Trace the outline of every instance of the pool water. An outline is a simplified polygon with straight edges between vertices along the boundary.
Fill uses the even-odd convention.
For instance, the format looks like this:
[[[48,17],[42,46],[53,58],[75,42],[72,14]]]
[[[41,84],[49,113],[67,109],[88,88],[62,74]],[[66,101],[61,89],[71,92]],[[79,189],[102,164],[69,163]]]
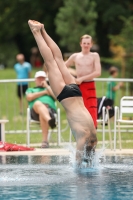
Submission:
[[[68,156],[0,156],[0,200],[68,200],[66,199],[76,200],[129,200],[133,199],[133,156],[104,156],[99,159],[99,165],[89,168],[85,168],[77,169],[72,165]]]

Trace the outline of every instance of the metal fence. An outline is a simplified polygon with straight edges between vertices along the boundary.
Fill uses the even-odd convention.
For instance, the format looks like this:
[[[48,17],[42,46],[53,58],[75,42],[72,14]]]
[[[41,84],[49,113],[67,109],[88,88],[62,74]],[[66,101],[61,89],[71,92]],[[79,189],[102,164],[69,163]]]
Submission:
[[[6,119],[10,121],[5,125],[5,132],[7,136],[8,134],[8,140],[10,140],[10,134],[21,134],[21,136],[25,138],[23,138],[23,143],[26,143],[26,132],[27,134],[26,125],[26,112],[28,104],[24,96],[22,99],[23,105],[23,112],[21,115],[19,112],[19,102],[17,97],[16,88],[17,82],[21,81],[22,82],[29,82],[29,87],[34,87],[34,79],[25,79],[21,80],[15,79],[9,79],[7,80],[0,80],[0,92],[1,90],[0,99],[0,119]],[[105,96],[106,92],[107,84],[108,80],[118,82],[123,82],[124,84],[124,89],[122,90],[117,91],[117,98],[116,105],[119,106],[119,101],[122,96],[126,95],[130,95],[130,90],[129,86],[133,81],[132,79],[122,79],[116,78],[118,79],[99,78],[95,78],[96,85],[97,91],[97,97],[100,97]],[[70,130],[67,121],[64,117],[62,117],[64,110],[60,104],[58,102],[58,105],[61,109],[61,142],[65,142],[69,141],[69,136]],[[40,139],[41,137],[41,132],[40,127],[38,127],[32,129],[32,133],[40,133]],[[51,138],[51,142],[56,143],[57,143],[57,136],[53,134],[53,138]],[[98,127],[98,131],[102,131],[100,127]],[[20,142],[18,143],[21,143],[22,138],[20,138]],[[15,138],[14,141],[15,143]]]

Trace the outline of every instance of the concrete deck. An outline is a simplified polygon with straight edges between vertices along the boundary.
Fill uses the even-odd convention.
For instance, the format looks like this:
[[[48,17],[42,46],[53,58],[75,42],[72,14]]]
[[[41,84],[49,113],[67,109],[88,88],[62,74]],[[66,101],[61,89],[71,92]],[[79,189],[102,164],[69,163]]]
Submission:
[[[60,149],[54,148],[52,148],[44,149],[37,148],[33,151],[14,151],[2,152],[1,150],[0,154],[1,156],[6,155],[12,155],[16,156],[23,155],[45,155],[43,156],[47,155],[51,156],[52,155],[56,155],[54,156],[58,155],[67,156],[71,153],[68,149],[58,148]],[[104,153],[102,154],[111,156],[114,155],[133,155],[133,149],[128,149],[118,150],[114,151],[114,150],[107,149],[102,152]],[[98,149],[95,151],[99,152],[102,151]]]

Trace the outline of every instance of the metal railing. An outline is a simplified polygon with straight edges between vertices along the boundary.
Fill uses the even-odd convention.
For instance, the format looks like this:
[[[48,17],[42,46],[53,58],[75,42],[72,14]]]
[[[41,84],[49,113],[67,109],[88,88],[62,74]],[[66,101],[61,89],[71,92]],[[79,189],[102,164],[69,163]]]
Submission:
[[[27,82],[29,83],[29,87],[33,87],[35,86],[34,81],[35,79],[9,79],[5,80],[0,80],[0,89],[1,93],[0,98],[0,119],[5,119],[9,120],[5,127],[5,133],[10,134],[20,134],[27,133],[26,126],[26,112],[28,104],[24,96],[22,99],[23,105],[23,109],[24,113],[20,116],[19,109],[19,102],[17,97],[16,88],[17,82]],[[102,78],[95,78],[96,86],[96,88],[100,88],[101,89],[97,89],[97,97],[100,97],[105,96],[107,83],[108,81],[123,82],[124,82],[124,95],[129,95],[130,91],[129,87],[129,83],[133,82],[133,79],[124,79],[118,78],[114,79]],[[63,132],[68,132],[69,135],[70,130],[67,121],[65,125],[61,130],[61,138],[64,143],[66,141],[62,135]],[[117,101],[119,107],[119,100],[123,95],[121,90],[117,91],[117,96],[118,100]],[[38,132],[41,132],[40,129],[36,130],[35,131],[34,129],[30,131],[34,133]],[[98,131],[102,131],[102,129],[98,129]],[[69,140],[69,136],[68,135],[68,140]],[[62,122],[62,118],[61,116],[61,120]]]

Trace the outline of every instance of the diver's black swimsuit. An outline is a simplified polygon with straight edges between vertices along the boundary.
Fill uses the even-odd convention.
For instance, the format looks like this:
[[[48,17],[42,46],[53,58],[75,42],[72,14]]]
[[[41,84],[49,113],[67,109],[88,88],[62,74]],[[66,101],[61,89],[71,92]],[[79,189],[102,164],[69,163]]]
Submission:
[[[82,95],[78,86],[79,85],[73,84],[68,84],[70,85],[65,85],[65,86],[61,92],[57,97],[57,99],[59,102],[66,98],[73,97],[77,97],[75,96],[79,97],[77,96],[81,97]]]

